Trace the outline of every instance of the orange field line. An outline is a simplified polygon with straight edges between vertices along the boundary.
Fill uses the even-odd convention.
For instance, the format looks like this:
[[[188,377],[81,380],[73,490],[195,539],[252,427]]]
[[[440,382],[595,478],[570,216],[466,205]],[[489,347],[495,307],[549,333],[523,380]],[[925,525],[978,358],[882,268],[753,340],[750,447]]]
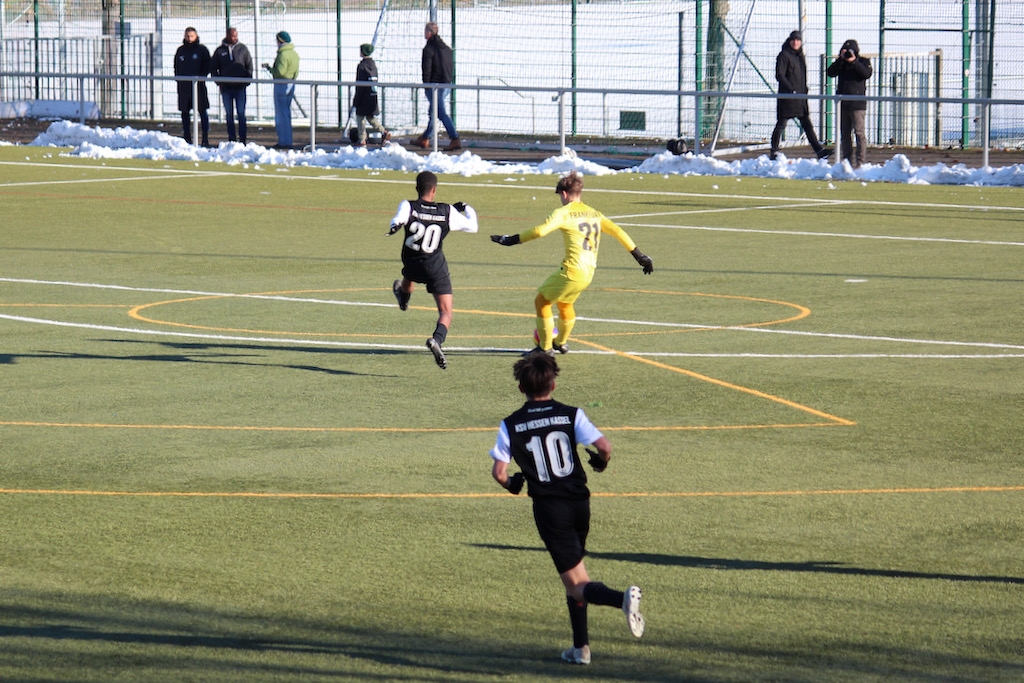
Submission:
[[[312,493],[290,492],[239,492],[107,491],[49,489],[14,489],[0,488],[0,494],[17,495],[39,495],[124,497],[231,498],[298,499],[463,499],[496,498],[508,496],[508,492],[474,493]],[[614,498],[706,498],[859,495],[873,494],[878,495],[940,493],[991,493],[1024,491],[1024,484],[1001,486],[910,487],[898,488],[845,489],[827,490],[688,492],[594,492],[593,497]]]
[[[604,346],[587,340],[577,339],[578,342],[599,350],[613,353],[619,356],[656,367],[692,377],[696,379],[768,400],[829,420],[836,424],[844,426],[855,426],[855,422],[770,394],[754,389],[734,384],[695,372]]]

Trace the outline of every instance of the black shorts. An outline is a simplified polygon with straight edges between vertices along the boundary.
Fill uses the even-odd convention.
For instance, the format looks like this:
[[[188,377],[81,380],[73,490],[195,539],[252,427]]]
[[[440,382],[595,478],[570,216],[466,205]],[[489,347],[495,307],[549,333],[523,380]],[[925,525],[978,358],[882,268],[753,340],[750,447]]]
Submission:
[[[586,554],[585,544],[589,532],[590,518],[590,498],[574,499],[551,497],[538,497],[533,499],[534,517],[539,534],[553,560],[559,574],[571,569],[581,562]]]
[[[425,285],[427,292],[433,294],[452,294],[453,290],[449,273],[447,266],[440,269],[432,269],[424,268],[421,262],[411,262],[403,267],[402,274],[405,279]]]

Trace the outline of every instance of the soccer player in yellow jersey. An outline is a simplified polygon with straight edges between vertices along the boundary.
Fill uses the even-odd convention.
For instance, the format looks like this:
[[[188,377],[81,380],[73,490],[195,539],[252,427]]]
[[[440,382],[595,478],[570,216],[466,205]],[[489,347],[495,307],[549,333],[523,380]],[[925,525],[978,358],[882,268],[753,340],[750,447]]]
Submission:
[[[550,276],[540,287],[535,300],[537,319],[536,323],[538,346],[534,351],[542,351],[552,356],[556,350],[563,354],[568,352],[567,340],[574,326],[576,317],[574,303],[580,295],[591,283],[596,269],[601,236],[604,232],[612,235],[626,248],[642,267],[645,275],[653,272],[652,259],[641,252],[626,232],[600,212],[582,202],[583,177],[579,172],[573,171],[560,179],[555,188],[563,206],[555,210],[543,224],[516,235],[492,235],[491,240],[504,246],[512,246],[545,236],[557,230],[561,231],[565,247],[565,255],[558,271]],[[559,308],[559,333],[554,337],[553,302]]]

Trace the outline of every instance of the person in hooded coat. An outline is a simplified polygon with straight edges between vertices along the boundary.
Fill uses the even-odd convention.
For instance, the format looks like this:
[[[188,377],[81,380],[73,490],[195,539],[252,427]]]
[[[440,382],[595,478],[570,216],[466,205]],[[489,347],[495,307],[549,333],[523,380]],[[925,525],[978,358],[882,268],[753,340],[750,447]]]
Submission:
[[[806,61],[802,46],[802,34],[798,31],[792,31],[776,59],[776,76],[779,85],[778,92],[808,94]],[[775,159],[778,152],[781,139],[790,118],[797,119],[817,157],[826,158],[831,154],[831,150],[825,149],[817,138],[810,118],[808,99],[780,98],[777,101],[777,122],[772,134],[770,158]]]
[[[361,147],[365,147],[367,138],[366,124],[381,134],[381,145],[387,143],[391,136],[377,118],[380,111],[376,86],[356,86],[353,97],[353,108],[355,109],[358,138],[355,144]],[[365,43],[360,46],[361,60],[357,66],[356,75],[356,82],[370,82],[374,83],[378,81],[378,72],[375,62],[371,56],[375,47],[370,43]]]
[[[192,27],[185,28],[183,43],[177,50],[174,59],[174,75],[204,77],[209,74],[211,57],[207,48],[200,43],[196,29]],[[193,141],[192,134],[191,112],[193,108],[192,81],[177,81],[177,90],[178,108],[181,113],[184,138],[190,145]],[[195,107],[198,111],[202,130],[202,146],[209,146],[208,138],[210,125],[208,113],[209,103],[207,87],[205,81],[197,81],[197,102]]]
[[[828,77],[837,78],[836,94],[841,95],[857,95],[862,96],[866,94],[866,81],[874,74],[869,58],[861,57],[858,42],[852,39],[844,42],[840,50],[838,58],[828,67],[826,73]],[[866,162],[867,141],[865,125],[867,102],[841,100],[840,113],[840,135],[842,156],[856,168]],[[853,138],[856,138],[856,159],[853,158]]]

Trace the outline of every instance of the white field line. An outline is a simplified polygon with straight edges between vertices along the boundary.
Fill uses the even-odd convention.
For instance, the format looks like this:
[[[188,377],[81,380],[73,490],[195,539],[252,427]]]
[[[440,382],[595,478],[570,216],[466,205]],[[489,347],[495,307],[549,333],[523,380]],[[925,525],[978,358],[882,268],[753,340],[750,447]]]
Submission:
[[[193,290],[184,290],[157,288],[147,288],[95,283],[84,283],[10,278],[0,277],[0,282],[8,282],[18,284],[32,284],[137,292],[208,297],[215,298],[238,298],[307,303],[318,303],[322,304],[371,307],[393,307],[397,304],[389,304],[369,302],[359,302],[273,295],[228,293]]]
[[[677,192],[591,189],[587,192],[625,193],[642,195],[705,198],[751,199],[778,202],[778,206],[735,207],[615,216],[610,217],[626,227],[642,227],[681,230],[693,230],[761,234],[786,236],[822,237],[898,241],[967,244],[998,246],[1024,246],[1024,242],[997,241],[839,233],[677,225],[639,222],[624,222],[625,219],[661,216],[703,214],[746,211],[859,204],[910,207],[949,208],[992,211],[998,210],[1024,211],[1024,207],[1010,206],[979,207],[970,205],[898,202],[882,202],[866,200],[842,200],[783,197],[770,197]],[[139,171],[164,175],[149,177],[225,176],[238,174],[231,171],[193,171],[186,169],[137,169],[129,167],[86,167],[88,169]],[[408,180],[391,180],[375,178],[342,178],[335,176],[301,176],[275,174],[255,177],[264,178],[280,178],[328,181],[408,184]],[[66,181],[44,181],[0,184],[1,187],[132,181],[136,178],[109,178]],[[446,182],[446,186],[481,188],[505,187],[515,189],[545,190],[550,188],[526,185],[483,185],[478,183]],[[83,169],[79,165],[8,162],[0,162],[0,165],[21,165]],[[801,204],[792,204],[796,201],[805,202]]]
[[[197,333],[162,330],[151,330],[43,319],[0,314],[0,318],[12,321],[108,332],[164,337],[185,338],[209,341],[236,342],[285,345],[388,350],[422,350],[422,344],[390,344],[363,342],[346,342],[330,340],[302,339]],[[628,355],[652,358],[794,359],[910,359],[933,360],[986,359],[1003,359],[1024,358],[1024,354],[784,354],[742,353],[729,354],[715,353],[684,353],[670,352],[624,351]],[[445,345],[446,352],[495,353],[518,353],[524,351],[524,347],[468,346]],[[612,352],[577,348],[571,352],[575,355],[616,355]]]
[[[786,204],[751,206],[718,208],[710,209],[698,209],[639,214],[617,215],[613,218],[617,223],[627,219],[650,218],[661,216],[670,216],[704,214],[738,212],[784,209],[799,208],[815,208],[823,206],[832,206],[828,202],[820,201],[809,201],[804,203],[796,204],[790,203]]]
[[[987,212],[1000,211],[1024,212],[1024,205],[990,205],[954,204],[927,202],[904,202],[858,199],[836,199],[812,197],[770,196],[718,193],[700,193],[677,191],[659,191],[627,189],[588,188],[587,194],[617,194],[660,197],[745,200],[783,203],[802,202],[839,206],[846,205],[855,205],[921,208],[956,209]],[[257,179],[278,179],[362,183],[411,185],[408,179],[344,177],[333,175],[293,175],[289,173],[262,174],[249,169],[231,167],[214,171],[179,169],[127,167],[105,165],[99,166],[34,162],[22,162],[2,161],[0,165],[56,167],[79,170],[88,169],[172,174],[176,173],[218,176],[243,175]],[[520,175],[501,182],[488,178],[482,182],[444,181],[445,187],[460,187],[482,189],[506,189],[553,192],[553,184],[538,185],[524,184]],[[316,168],[325,172],[347,171],[351,169]],[[675,227],[671,226],[651,226],[656,227]]]
[[[179,173],[175,174],[162,176],[102,178],[67,180],[32,181],[5,183],[0,183],[0,188],[9,188],[39,186],[50,186],[88,184],[106,184],[124,182],[163,180],[177,178],[193,178],[196,176]]]
[[[847,233],[832,233],[807,231],[771,230],[748,228],[735,228],[704,226],[676,225],[651,223],[635,223],[618,221],[623,227],[643,227],[682,230],[708,231],[764,234],[780,236],[795,236],[858,239],[936,243],[970,244],[975,245],[1023,247],[1024,242],[1020,242],[930,237],[917,237]]]
[[[726,326],[620,319],[580,317],[576,320],[603,323],[685,329],[705,329],[711,331],[730,331],[863,341],[1016,350],[1024,351],[1024,346],[1000,343],[935,340],[803,331],[740,326]],[[271,337],[250,337],[178,332],[97,325],[0,314],[0,318],[13,321],[135,334],[243,341],[369,348],[420,348],[415,346],[311,340],[282,339]],[[121,291],[201,296],[215,298],[238,298],[333,305],[395,308],[397,304],[251,294],[225,293],[157,288],[143,288],[109,284],[51,281],[0,277],[0,282],[103,289]],[[731,354],[726,357],[836,357],[799,354],[766,355],[748,354]],[[513,351],[517,349],[494,347],[466,347],[459,350]],[[635,355],[650,356],[685,356],[687,354],[636,352]],[[878,357],[871,354],[848,354],[847,357]],[[697,354],[701,357],[717,357],[717,354]]]

